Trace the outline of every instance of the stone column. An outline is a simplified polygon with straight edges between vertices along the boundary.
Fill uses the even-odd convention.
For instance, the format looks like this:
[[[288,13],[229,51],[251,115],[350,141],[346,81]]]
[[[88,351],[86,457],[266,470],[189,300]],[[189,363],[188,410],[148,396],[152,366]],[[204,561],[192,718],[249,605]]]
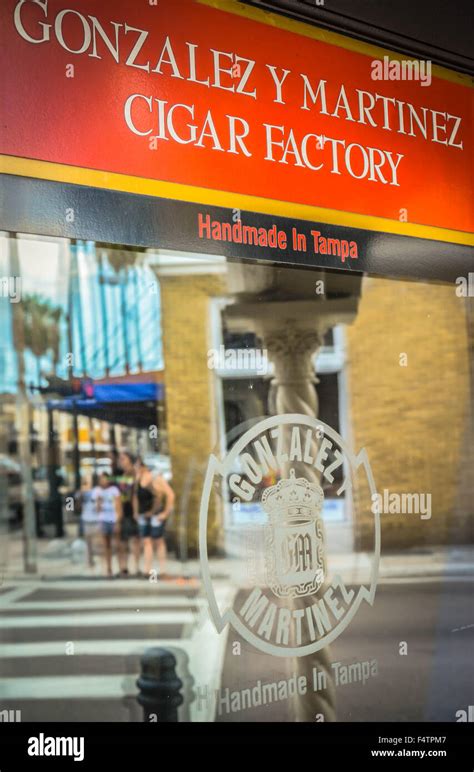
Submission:
[[[294,320],[287,320],[283,326],[262,330],[264,345],[274,366],[274,377],[272,381],[272,390],[270,396],[272,412],[276,414],[287,413],[302,413],[315,416],[318,410],[318,401],[314,385],[317,381],[312,362],[312,358],[322,343],[322,335],[315,329],[297,330]]]
[[[235,329],[254,330],[260,338],[274,369],[269,398],[269,412],[273,414],[296,413],[317,417],[318,411],[318,401],[315,385],[318,381],[313,363],[314,355],[322,344],[325,332],[336,324],[353,320],[357,306],[357,297],[351,296],[343,299],[325,300],[298,300],[259,302],[237,302],[226,309],[227,324]],[[295,720],[315,722],[317,714],[322,714],[325,721],[336,721],[335,690],[332,678],[330,650],[325,648],[312,655],[287,660],[289,675],[297,671],[299,675],[305,675],[308,685],[307,696],[295,698],[292,710]],[[288,477],[290,468],[294,469],[296,475],[319,482],[318,471],[298,462],[291,462],[284,471]],[[326,674],[326,689],[315,692],[311,688],[313,666]],[[324,549],[324,532],[322,520],[316,525],[323,538],[323,553]],[[295,599],[290,602],[296,607],[303,605],[305,599]],[[314,598],[322,595],[326,588],[324,583]],[[311,452],[316,455],[316,447]]]
[[[276,414],[297,413],[316,417],[318,413],[318,399],[315,386],[318,382],[312,359],[323,342],[323,331],[309,326],[305,329],[296,329],[295,320],[289,319],[280,328],[276,327],[264,335],[263,340],[270,359],[274,366],[274,377],[272,381],[269,401],[271,412]],[[315,665],[319,671],[326,674],[327,686],[325,690],[313,693],[310,686],[305,697],[293,698],[293,711],[297,721],[316,721],[316,714],[323,715],[325,721],[336,721],[335,691],[331,673],[331,659],[328,647],[312,655],[292,661],[293,671],[297,670],[299,675],[304,675],[308,684],[312,685],[312,669]],[[319,482],[320,475],[317,471],[297,462],[290,462],[284,474],[289,477],[289,468],[294,468],[296,477],[303,476]],[[317,524],[317,531],[322,534],[324,543],[324,528],[321,518]],[[300,599],[292,599],[292,607],[301,607],[304,602]],[[323,545],[324,572],[326,575],[326,559]],[[311,452],[314,458],[317,449],[312,448]],[[317,596],[325,589],[324,584]]]

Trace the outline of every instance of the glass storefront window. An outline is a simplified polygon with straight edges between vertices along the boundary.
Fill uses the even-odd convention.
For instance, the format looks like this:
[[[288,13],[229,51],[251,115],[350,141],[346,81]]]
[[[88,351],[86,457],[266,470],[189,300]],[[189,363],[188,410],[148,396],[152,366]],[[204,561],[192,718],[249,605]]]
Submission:
[[[5,655],[1,679],[11,708],[21,710],[25,720],[55,720],[66,704],[69,720],[142,721],[135,685],[141,653],[156,644],[175,653],[184,698],[178,714],[182,721],[450,721],[471,702],[468,679],[474,502],[473,363],[474,332],[472,298],[459,297],[454,284],[399,279],[212,256],[5,234],[0,240],[0,274],[20,280],[0,297],[0,466],[3,494],[0,500],[5,539],[3,562],[16,598],[3,593]],[[94,519],[86,520],[77,495],[97,486],[105,474]],[[109,531],[102,526],[111,490],[119,490],[121,515],[112,512]],[[143,503],[148,492],[166,514],[166,527],[160,531],[159,514]],[[113,519],[130,519],[128,534]],[[107,564],[117,580],[106,584]],[[16,581],[27,565],[29,581]],[[145,466],[132,466],[138,454]]]

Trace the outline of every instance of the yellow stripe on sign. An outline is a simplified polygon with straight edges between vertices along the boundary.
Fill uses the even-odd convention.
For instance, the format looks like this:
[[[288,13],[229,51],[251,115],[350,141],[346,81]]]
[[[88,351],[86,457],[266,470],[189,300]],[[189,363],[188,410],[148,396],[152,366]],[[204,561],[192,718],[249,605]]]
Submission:
[[[235,0],[194,0],[198,3],[256,21],[306,37],[337,46],[348,50],[375,58],[380,59],[387,55],[393,60],[401,61],[408,59],[406,55],[352,38],[348,35],[332,32],[305,22],[292,19],[271,11],[243,5]],[[466,74],[460,73],[438,65],[432,65],[432,74],[436,77],[472,88],[474,84],[474,78]]]
[[[277,200],[237,193],[156,180],[121,174],[10,156],[0,155],[0,173],[32,178],[163,198],[231,209],[239,209],[259,213],[341,226],[465,245],[474,245],[474,234],[466,232],[398,221],[385,218]]]

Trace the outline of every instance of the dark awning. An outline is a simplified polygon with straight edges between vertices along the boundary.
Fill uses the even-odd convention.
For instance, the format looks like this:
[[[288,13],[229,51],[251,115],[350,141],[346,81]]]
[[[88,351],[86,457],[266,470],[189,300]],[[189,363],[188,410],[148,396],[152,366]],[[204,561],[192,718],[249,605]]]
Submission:
[[[112,423],[116,423],[134,428],[146,429],[153,425],[157,425],[158,416],[157,411],[157,402],[164,398],[164,384],[155,382],[145,383],[129,383],[95,384],[89,382],[85,389],[87,397],[81,395],[47,401],[48,408],[95,418]]]

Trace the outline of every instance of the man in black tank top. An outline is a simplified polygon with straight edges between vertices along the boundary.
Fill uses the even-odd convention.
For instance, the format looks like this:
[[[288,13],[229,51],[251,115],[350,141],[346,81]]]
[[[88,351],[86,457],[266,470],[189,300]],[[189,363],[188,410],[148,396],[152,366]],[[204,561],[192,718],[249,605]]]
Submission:
[[[136,476],[133,499],[134,514],[138,523],[139,534],[143,545],[144,557],[144,570],[146,577],[150,576],[153,566],[154,554],[156,550],[161,578],[166,577],[166,544],[164,539],[165,523],[174,506],[175,496],[171,486],[160,476],[153,477],[151,470],[144,464],[142,460],[138,459],[135,466]]]
[[[136,489],[136,493],[138,501],[138,515],[142,514],[145,515],[153,510],[154,504],[155,495],[153,490],[147,487],[143,487],[139,482]]]

